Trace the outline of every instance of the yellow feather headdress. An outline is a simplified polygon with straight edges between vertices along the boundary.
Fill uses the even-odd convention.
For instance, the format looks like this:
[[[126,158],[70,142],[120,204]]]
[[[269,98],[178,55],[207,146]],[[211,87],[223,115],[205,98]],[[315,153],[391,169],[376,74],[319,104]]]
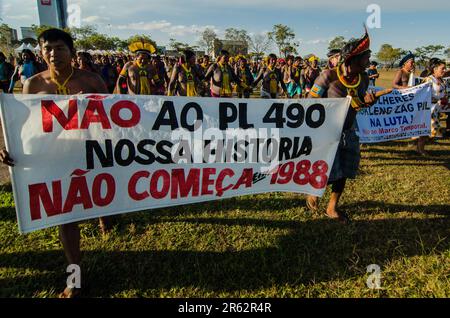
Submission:
[[[315,61],[313,60],[319,61],[319,58],[317,56],[313,55],[312,56],[308,58],[308,61],[311,63]]]
[[[150,43],[143,40],[142,40],[131,43],[129,46],[129,50],[133,53],[138,53],[143,52],[147,53],[152,54],[156,52],[156,48]]]

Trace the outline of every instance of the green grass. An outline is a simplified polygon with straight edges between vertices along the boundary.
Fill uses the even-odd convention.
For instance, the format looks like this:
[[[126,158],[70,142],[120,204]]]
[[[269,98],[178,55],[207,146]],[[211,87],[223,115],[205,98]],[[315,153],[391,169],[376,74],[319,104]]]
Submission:
[[[376,145],[363,146],[361,172],[358,178],[349,182],[342,200],[342,206],[352,216],[353,224],[345,226],[323,216],[311,214],[305,207],[304,196],[290,193],[278,193],[248,196],[207,203],[127,214],[117,217],[114,229],[107,237],[101,237],[95,220],[82,224],[83,276],[84,296],[89,297],[450,297],[450,142],[446,140],[426,147],[433,157],[425,159],[417,156],[407,142],[395,142]],[[11,188],[7,185],[0,188],[0,297],[55,297],[63,288],[67,277],[65,260],[58,238],[57,229],[53,228],[21,236],[18,232]],[[368,274],[365,269],[371,264],[378,264],[381,268],[381,290],[370,290],[366,285]],[[320,204],[323,209],[329,196],[329,190]]]

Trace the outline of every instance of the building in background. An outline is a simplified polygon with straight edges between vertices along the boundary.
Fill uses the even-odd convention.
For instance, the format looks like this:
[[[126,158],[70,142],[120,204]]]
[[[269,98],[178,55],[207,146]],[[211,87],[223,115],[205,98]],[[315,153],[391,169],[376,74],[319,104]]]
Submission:
[[[242,41],[229,40],[219,39],[215,39],[213,45],[213,57],[216,58],[219,54],[222,49],[226,50],[233,56],[241,54],[242,55],[247,55],[248,53],[248,45],[246,42]]]
[[[18,37],[17,30],[12,28],[6,28],[7,32],[5,35],[6,45],[11,45],[17,42],[18,42]]]
[[[39,20],[40,26],[51,26],[59,28],[65,28],[67,25],[67,0],[37,0],[38,11],[39,15]]]
[[[37,39],[37,37],[35,33],[31,27],[21,27],[21,33],[22,35],[21,40],[26,39]]]

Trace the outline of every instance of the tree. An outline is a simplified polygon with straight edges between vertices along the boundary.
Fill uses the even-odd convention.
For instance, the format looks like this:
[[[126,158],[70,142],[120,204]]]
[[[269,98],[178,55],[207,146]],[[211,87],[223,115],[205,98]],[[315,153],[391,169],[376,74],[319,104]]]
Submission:
[[[403,52],[403,50],[399,48],[394,48],[389,44],[383,44],[380,49],[380,50],[376,55],[377,59],[382,62],[386,63],[391,68],[392,68],[394,64],[401,56]]]
[[[83,40],[97,34],[96,27],[91,25],[86,25],[84,26],[79,28],[75,28],[65,29],[64,30],[70,33],[76,42],[77,39],[78,40]]]
[[[440,55],[441,52],[442,54],[445,47],[442,45],[427,45],[429,46],[425,46],[417,48],[416,48],[414,53],[416,57],[416,61],[419,66],[422,67],[426,67],[427,64],[430,58],[437,56],[435,55]]]
[[[186,50],[190,50],[194,51],[199,47],[195,46],[192,46],[186,43],[184,43],[174,40],[176,39],[171,38],[169,41],[169,47],[170,47],[174,50],[178,51],[179,52]]]
[[[37,38],[42,32],[43,32],[49,29],[51,29],[55,27],[45,25],[37,26],[39,25],[32,24],[31,27],[32,30],[35,34]],[[67,29],[63,30],[70,33],[70,30]]]
[[[0,51],[4,53],[7,56],[13,53],[13,49],[12,45],[15,44],[11,42],[11,28],[6,24],[2,23],[1,25],[0,23]]]
[[[215,38],[213,42],[213,50],[214,56],[218,56],[219,55],[221,50],[224,48],[223,43],[222,41],[217,38]]]
[[[128,42],[117,37],[112,37],[111,39],[114,44],[114,48],[119,51],[127,50],[128,48]]]
[[[335,49],[339,49],[340,50],[345,46],[346,42],[344,37],[342,36],[338,36],[329,42],[328,51]]]
[[[200,47],[204,48],[207,54],[211,54],[214,48],[214,40],[218,38],[216,34],[213,29],[207,28],[201,33],[201,37],[198,43]]]
[[[450,58],[450,47],[448,47],[445,51],[444,53],[449,60]]]
[[[268,37],[267,35],[257,34],[255,34],[250,40],[249,45],[250,51],[254,53],[257,58],[261,58],[263,57],[265,52],[271,47],[271,41]]]
[[[227,28],[225,31],[225,38],[226,40],[239,41],[245,43],[248,47],[251,40],[251,39],[246,30],[240,29],[242,30],[240,30],[233,28]]]
[[[294,41],[295,37],[294,31],[289,27],[285,25],[279,24],[273,25],[273,30],[268,33],[268,38],[274,42],[277,46],[279,51],[279,56],[283,55],[285,56],[290,53],[297,50],[295,49],[300,45]]]

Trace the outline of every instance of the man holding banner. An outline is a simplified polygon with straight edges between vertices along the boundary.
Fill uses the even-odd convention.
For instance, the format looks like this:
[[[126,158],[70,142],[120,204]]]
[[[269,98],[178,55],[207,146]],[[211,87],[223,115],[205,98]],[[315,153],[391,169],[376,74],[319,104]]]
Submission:
[[[50,69],[32,77],[25,82],[23,90],[23,94],[47,94],[68,95],[88,93],[103,93],[107,94],[108,90],[101,77],[95,73],[72,68],[71,64],[72,58],[75,54],[73,40],[69,34],[59,29],[50,29],[40,34],[38,39],[44,59]],[[79,265],[81,260],[80,243],[80,232],[77,222],[60,225],[59,230],[60,238],[68,263]],[[60,294],[60,298],[71,298],[77,296],[81,290],[68,287]],[[7,165],[14,166],[13,161],[6,150],[2,150],[0,154],[0,160]],[[108,225],[105,218],[100,218],[100,226],[103,231],[107,231]]]
[[[337,209],[338,202],[344,190],[347,178],[355,178],[359,167],[360,157],[360,146],[355,126],[357,111],[364,107],[369,107],[376,102],[376,98],[375,94],[367,92],[369,84],[369,79],[365,71],[370,62],[370,39],[366,29],[366,34],[360,39],[348,42],[341,51],[341,57],[340,62],[336,68],[322,72],[315,82],[308,96],[314,98],[336,98],[350,96],[352,97],[351,106],[348,111],[344,124],[342,136],[336,155],[329,179],[329,183],[332,187],[332,192],[326,212],[327,216],[347,224],[350,220],[346,213]],[[318,211],[318,197],[309,195],[307,198],[307,206],[314,211]]]

